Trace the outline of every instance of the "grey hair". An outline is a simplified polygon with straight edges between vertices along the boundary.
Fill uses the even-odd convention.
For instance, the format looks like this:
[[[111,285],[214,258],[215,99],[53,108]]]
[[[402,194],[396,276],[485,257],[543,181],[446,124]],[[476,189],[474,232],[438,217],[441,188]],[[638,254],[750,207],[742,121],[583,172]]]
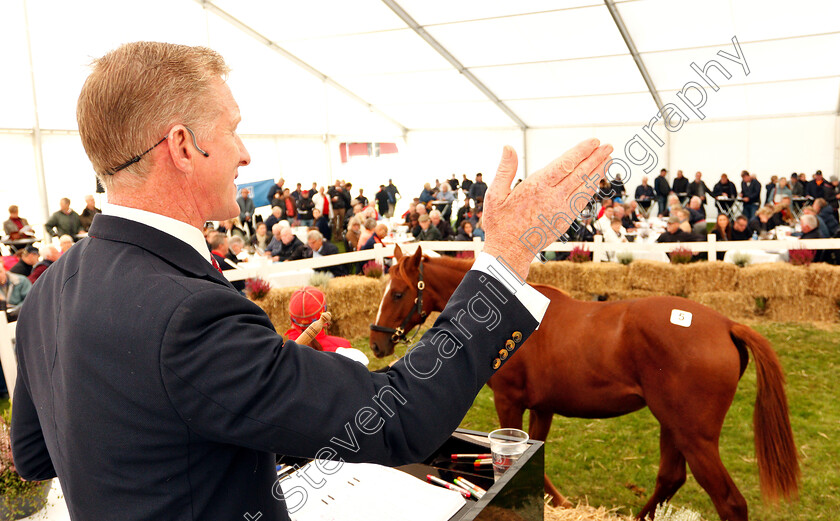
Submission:
[[[323,236],[319,231],[315,230],[312,230],[308,232],[307,236],[307,240],[308,242],[320,240],[323,240]]]

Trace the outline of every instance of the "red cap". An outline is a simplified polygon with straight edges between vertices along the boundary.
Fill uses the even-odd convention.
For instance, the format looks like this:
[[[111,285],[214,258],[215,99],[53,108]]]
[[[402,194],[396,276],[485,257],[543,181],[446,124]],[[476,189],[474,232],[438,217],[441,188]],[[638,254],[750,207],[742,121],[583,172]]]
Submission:
[[[319,318],[321,313],[326,310],[326,301],[325,296],[322,291],[314,287],[306,286],[292,293],[289,304],[289,310],[291,321],[295,324],[301,327],[306,327]]]

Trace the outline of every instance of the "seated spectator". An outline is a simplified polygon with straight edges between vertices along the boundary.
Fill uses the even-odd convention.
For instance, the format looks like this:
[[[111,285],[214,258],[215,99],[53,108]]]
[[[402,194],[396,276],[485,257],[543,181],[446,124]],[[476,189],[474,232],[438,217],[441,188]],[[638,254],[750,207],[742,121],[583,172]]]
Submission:
[[[2,263],[0,263],[0,309],[4,309],[8,311],[21,305],[33,284],[24,276],[14,273],[8,273]]]
[[[701,198],[697,196],[694,196],[690,199],[688,208],[689,214],[689,222],[695,233],[705,234],[706,220],[706,215]],[[702,231],[697,231],[702,228]]]
[[[26,219],[19,217],[19,209],[17,205],[11,205],[8,210],[10,216],[8,220],[4,222],[4,234],[9,236],[9,240],[18,240],[20,239],[35,236]]]
[[[815,239],[824,238],[819,229],[818,222],[816,216],[809,214],[803,214],[800,219],[801,233],[800,238],[805,239]]]
[[[419,234],[421,230],[419,223],[419,217],[420,215],[416,213],[412,213],[409,218],[409,229],[413,237],[416,238]]]
[[[774,223],[774,226],[780,226],[784,225],[789,226],[795,226],[796,220],[791,210],[791,196],[783,195],[780,202],[773,204],[773,215],[771,219]]]
[[[461,241],[473,241],[473,227],[471,222],[467,220],[464,220],[461,225],[456,236],[456,240]]]
[[[728,217],[725,213],[718,214],[715,227],[713,231],[717,241],[729,241],[733,240],[733,233],[732,226]]]
[[[244,228],[240,222],[238,217],[226,220],[224,223],[225,234],[230,238],[238,236],[245,240],[248,236],[248,231]]]
[[[448,183],[443,183],[440,190],[436,196],[435,200],[447,202],[447,203],[440,212],[445,220],[450,220],[451,216],[452,203],[455,201],[455,196]]]
[[[81,227],[86,233],[89,229],[95,215],[101,213],[101,210],[95,207],[95,198],[91,195],[86,195],[85,198],[86,206],[83,210],[80,216]]]
[[[283,218],[283,211],[281,206],[273,206],[271,209],[271,214],[265,221],[266,226],[268,230],[273,230],[274,225],[280,222]]]
[[[70,208],[70,199],[66,198],[60,199],[60,210],[52,214],[45,224],[45,226],[50,236],[59,236],[67,235],[74,238],[82,229],[82,226],[79,214]]]
[[[272,237],[267,232],[268,228],[266,222],[262,222],[257,224],[255,233],[251,240],[251,245],[260,250],[264,252],[267,248],[270,241]]]
[[[752,233],[748,228],[748,222],[747,218],[743,215],[739,215],[735,220],[732,231],[732,240],[747,240],[751,239]]]
[[[34,266],[28,278],[33,285],[48,267],[60,258],[60,251],[52,245],[42,248],[41,252],[42,260]]]
[[[632,218],[628,214],[625,205],[621,204],[615,204],[613,207],[613,219],[618,219],[621,223],[622,229],[626,231],[635,229],[635,223]]]
[[[755,234],[760,238],[766,238],[775,225],[771,220],[773,213],[770,209],[763,207],[756,212],[756,216],[749,222],[749,230],[751,235]]]
[[[612,199],[604,199],[599,210],[597,216],[599,220],[604,217],[606,210],[613,207],[615,203]],[[601,183],[602,185],[606,185],[606,180],[602,178]]]
[[[418,221],[421,230],[416,239],[419,241],[434,241],[441,240],[441,236],[440,232],[436,227],[432,225],[430,217],[427,215],[420,215]]]
[[[62,254],[67,252],[74,244],[74,238],[69,235],[62,235],[59,239],[59,245]]]
[[[818,221],[820,221],[820,230],[824,238],[828,238],[835,237],[840,229],[840,224],[834,214],[833,209],[824,198],[817,198],[812,205],[817,215]]]
[[[39,254],[38,249],[30,245],[19,251],[19,260],[8,272],[21,275],[28,278],[34,267],[39,261]]]
[[[578,228],[571,228],[569,229],[571,240],[581,242],[593,242],[597,231],[593,223],[591,214],[587,213],[581,217]]]
[[[235,264],[248,261],[247,253],[243,253],[245,242],[240,236],[234,236],[229,239],[228,244],[228,253],[226,257],[227,260]]]
[[[679,198],[676,194],[672,193],[667,196],[666,203],[666,207],[664,215],[665,217],[669,217],[674,210],[682,208],[682,206]]]
[[[623,205],[625,211],[625,215],[622,219],[625,224],[624,225],[627,230],[632,229],[636,227],[636,223],[640,222],[642,217],[638,202],[634,200],[630,200],[629,202]],[[631,226],[627,226],[627,224],[631,224]]]
[[[208,235],[208,243],[211,249],[211,255],[222,271],[237,269],[236,262],[231,262],[228,258],[229,249],[228,238],[225,234],[217,231]],[[244,280],[230,282],[234,288],[241,292],[244,292],[245,284]]]
[[[375,220],[371,218],[363,220],[363,225],[359,232],[359,238],[357,242],[357,246],[358,250],[361,250],[361,246],[365,245],[373,234],[377,224]]]
[[[447,219],[444,219],[441,212],[437,210],[433,210],[429,215],[432,225],[436,227],[440,232],[441,236],[441,240],[453,240],[455,236],[455,233]],[[449,185],[446,182],[443,186]]]
[[[274,236],[267,249],[266,254],[271,257],[274,262],[283,262],[289,260],[295,250],[303,244],[293,233],[290,227],[285,227],[278,223],[272,231]]]
[[[661,234],[657,239],[658,243],[694,242],[696,242],[698,238],[694,235],[683,230],[680,226],[681,222],[679,217],[672,215],[667,222],[666,231]]]
[[[347,252],[357,251],[359,245],[358,243],[361,236],[362,225],[360,217],[354,215],[348,222],[348,228],[345,237],[345,248]]]
[[[319,319],[321,314],[327,309],[326,296],[318,289],[309,285],[295,291],[289,299],[289,314],[292,327],[285,332],[285,338],[296,341],[304,331],[314,322]],[[370,362],[365,355],[360,351],[351,347],[350,342],[345,338],[327,335],[325,327],[315,337],[310,346],[319,351],[336,353],[366,365]]]
[[[608,207],[606,208],[601,208],[605,211],[601,215],[596,222],[596,228],[601,232],[602,236],[606,230],[611,227],[611,222],[615,214],[614,215],[615,209],[612,207]]]
[[[313,211],[314,226],[318,229],[327,240],[330,241],[332,237],[332,231],[329,220],[328,216],[322,214],[322,213],[319,209],[315,208]]]
[[[307,245],[303,245],[294,252],[290,260],[294,260],[314,258],[318,258],[339,253],[338,247],[330,242],[324,240],[323,234],[316,230],[310,230],[307,235]],[[338,265],[319,268],[315,268],[315,271],[326,272],[332,273],[336,277],[347,275],[347,269],[346,265]]]
[[[430,202],[434,199],[434,193],[431,187],[430,183],[425,183],[420,195],[419,198],[420,203],[426,204]]]
[[[688,210],[684,208],[680,208],[674,207],[671,211],[671,215],[675,216],[679,219],[680,225],[680,229],[689,234],[694,233],[689,221],[690,219],[690,214]]]
[[[621,223],[621,219],[614,216],[610,222],[610,226],[603,230],[604,242],[613,243],[617,243],[628,242],[626,235],[626,231]]]
[[[360,251],[363,250],[373,249],[375,244],[382,244],[382,239],[387,235],[388,231],[388,227],[383,223],[378,223],[374,229],[374,233],[370,237],[360,249]]]

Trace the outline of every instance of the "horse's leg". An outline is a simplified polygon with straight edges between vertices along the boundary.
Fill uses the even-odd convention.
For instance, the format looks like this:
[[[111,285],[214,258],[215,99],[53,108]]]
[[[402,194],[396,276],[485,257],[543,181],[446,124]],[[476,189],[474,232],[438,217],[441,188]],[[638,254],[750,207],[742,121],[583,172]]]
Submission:
[[[511,428],[522,429],[523,425],[523,421],[524,407],[509,398],[502,392],[496,392],[494,389],[494,402],[501,428]]]
[[[545,442],[548,435],[554,414],[550,411],[538,411],[531,409],[529,412],[529,436],[533,439],[539,440]],[[554,487],[546,473],[544,475],[544,485],[545,493],[551,496],[551,505],[555,507],[571,508],[573,505]]]
[[[717,437],[711,439],[698,437],[682,451],[694,476],[698,482],[710,496],[721,519],[725,521],[748,521],[748,514],[746,501],[734,483],[720,458]]]
[[[685,482],[686,478],[686,461],[681,452],[677,449],[673,435],[665,427],[661,425],[660,440],[660,463],[654,493],[638,515],[638,519],[643,520],[648,516],[652,518],[656,508],[659,504],[670,499]]]

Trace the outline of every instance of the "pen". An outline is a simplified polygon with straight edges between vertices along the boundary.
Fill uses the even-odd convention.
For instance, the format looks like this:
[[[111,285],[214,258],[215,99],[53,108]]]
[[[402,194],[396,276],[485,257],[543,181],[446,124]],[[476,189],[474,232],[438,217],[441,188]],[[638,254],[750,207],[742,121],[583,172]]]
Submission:
[[[451,454],[451,460],[466,459],[481,459],[490,458],[493,456],[489,453],[484,454]]]
[[[473,466],[477,467],[485,465],[491,465],[493,462],[492,458],[488,458],[484,459],[476,459]]]
[[[462,477],[454,478],[454,482],[459,486],[466,489],[479,499],[486,493],[486,491],[468,481]]]
[[[441,479],[431,475],[427,475],[427,480],[429,482],[460,493],[463,497],[467,498],[471,498],[471,493],[461,488],[447,482]]]

